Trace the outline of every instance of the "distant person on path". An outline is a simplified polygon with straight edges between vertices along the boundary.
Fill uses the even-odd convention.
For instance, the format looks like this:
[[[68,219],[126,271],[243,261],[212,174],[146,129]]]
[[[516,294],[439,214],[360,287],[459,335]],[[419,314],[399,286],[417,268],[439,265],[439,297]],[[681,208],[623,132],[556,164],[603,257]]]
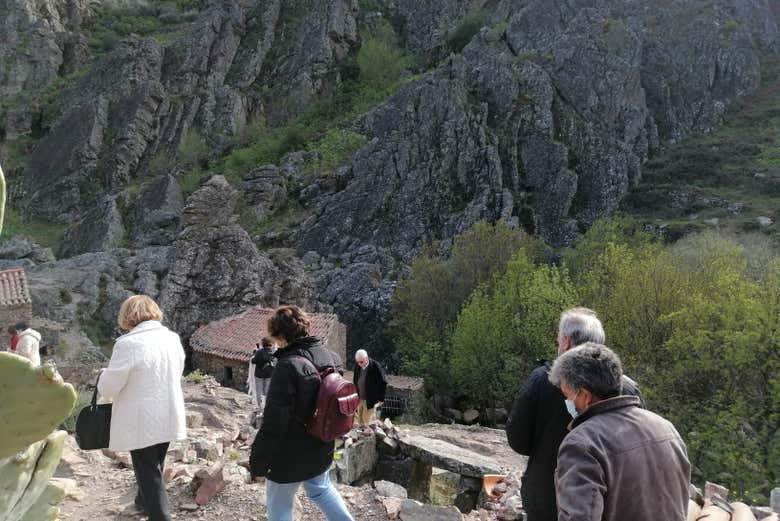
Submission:
[[[357,415],[357,420],[359,425],[364,426],[375,420],[375,407],[381,407],[384,401],[387,383],[386,375],[384,370],[380,363],[370,358],[365,350],[361,349],[356,352],[355,356],[356,366],[353,375],[353,383],[358,390],[358,394],[360,398],[360,404]]]
[[[275,356],[276,348],[273,344],[273,340],[269,337],[264,337],[251,359],[254,369],[254,374],[251,376],[255,379],[254,386],[254,399],[261,416],[265,407],[268,391],[276,363],[276,358]]]
[[[550,371],[549,379],[554,385],[559,386],[568,403],[572,404],[576,412],[571,431],[562,442],[557,458],[556,485],[559,521],[657,521],[686,521],[689,501],[690,466],[685,444],[672,424],[660,416],[641,408],[639,397],[622,395],[622,365],[617,355],[604,345],[588,343],[560,355]]]
[[[163,477],[164,462],[170,441],[186,439],[185,409],[181,381],[184,369],[185,355],[179,336],[161,324],[163,317],[162,311],[152,299],[144,295],[135,295],[126,299],[120,307],[117,324],[125,333],[116,340],[108,368],[103,371],[99,379],[98,388],[100,395],[113,399],[109,449],[116,451],[130,451],[138,489],[135,506],[146,513],[151,521],[170,521],[169,502]]]
[[[337,354],[327,349],[318,337],[309,336],[310,321],[306,313],[296,306],[282,306],[268,320],[268,332],[276,341],[279,347],[276,354],[278,361],[272,377],[261,427],[252,445],[250,457],[250,471],[254,479],[266,477],[268,521],[292,521],[295,493],[302,484],[307,495],[319,508],[329,521],[354,521],[342,498],[329,479],[329,469],[333,460],[335,442],[326,442],[307,434],[305,422],[314,412],[321,380],[311,365],[321,369],[332,365],[339,373],[343,371],[342,362]]]
[[[40,366],[40,344],[41,336],[39,332],[29,327],[27,323],[23,321],[15,324],[15,329],[18,336],[16,347],[16,354],[28,358],[34,366]]]
[[[16,351],[19,338],[15,326],[9,326],[7,331],[10,337],[10,342],[9,351],[14,352]]]
[[[559,446],[568,432],[567,427],[572,420],[573,412],[568,410],[564,397],[559,389],[549,382],[548,373],[553,364],[551,361],[540,361],[541,365],[533,370],[515,398],[506,426],[507,439],[513,450],[529,457],[527,467],[522,478],[521,494],[528,521],[556,521],[557,515],[554,476]],[[560,318],[557,340],[559,356],[572,348],[587,342],[603,343],[605,339],[603,326],[592,310],[580,307],[564,311]],[[639,389],[633,381],[624,376],[623,381],[623,394],[640,396]]]

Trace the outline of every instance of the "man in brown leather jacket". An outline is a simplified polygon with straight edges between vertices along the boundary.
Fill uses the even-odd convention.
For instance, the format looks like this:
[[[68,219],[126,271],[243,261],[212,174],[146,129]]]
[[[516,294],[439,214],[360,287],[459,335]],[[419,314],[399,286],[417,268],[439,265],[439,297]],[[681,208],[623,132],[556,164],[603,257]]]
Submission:
[[[639,407],[639,398],[621,395],[622,365],[616,354],[603,345],[587,343],[561,355],[555,362],[550,372],[550,381],[559,387],[577,414],[572,423],[571,431],[564,439],[559,449],[556,473],[556,491],[559,521],[686,521],[690,475],[690,465],[685,444],[672,424],[663,418]]]

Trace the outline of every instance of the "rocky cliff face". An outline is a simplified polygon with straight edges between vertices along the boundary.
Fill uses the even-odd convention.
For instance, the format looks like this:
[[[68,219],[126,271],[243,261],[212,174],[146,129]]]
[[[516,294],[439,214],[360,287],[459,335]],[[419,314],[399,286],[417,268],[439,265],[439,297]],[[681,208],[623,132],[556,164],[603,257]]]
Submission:
[[[350,344],[380,350],[394,284],[423,245],[436,240],[445,243],[479,219],[502,219],[540,235],[555,247],[568,244],[596,219],[612,212],[641,177],[642,164],[661,144],[715,129],[732,102],[755,89],[760,79],[760,53],[778,49],[777,24],[767,0],[664,1],[632,0],[514,0],[435,3],[381,0],[368,12],[361,12],[355,0],[233,1],[210,5],[204,1],[193,21],[168,43],[131,36],[93,64],[86,74],[61,92],[21,181],[26,215],[72,223],[59,255],[72,256],[123,246],[172,248],[171,264],[160,286],[162,299],[185,334],[199,323],[232,313],[249,304],[293,301],[310,306],[332,306],[350,326]],[[211,180],[185,202],[179,183],[186,172],[175,152],[192,133],[203,136],[212,159],[222,156],[249,122],[262,118],[277,125],[301,113],[308,103],[341,84],[347,58],[359,45],[358,28],[385,16],[398,30],[403,44],[424,71],[388,100],[355,121],[351,130],[365,136],[366,144],[329,176],[305,176],[301,167],[259,165],[234,189],[219,177]],[[0,92],[10,96],[49,81],[75,62],[67,42],[84,41],[78,30],[87,8],[75,0],[62,6],[7,0],[0,22],[10,36],[0,47],[0,56],[16,64],[0,76]],[[230,216],[246,207],[260,217],[274,216],[282,201],[301,206],[308,218],[289,233],[253,240]],[[29,55],[24,53],[24,37],[34,25],[36,33]],[[6,136],[27,132],[30,125],[6,125]],[[10,112],[32,122],[41,115],[17,108]],[[295,249],[274,252],[257,250],[274,245]]]

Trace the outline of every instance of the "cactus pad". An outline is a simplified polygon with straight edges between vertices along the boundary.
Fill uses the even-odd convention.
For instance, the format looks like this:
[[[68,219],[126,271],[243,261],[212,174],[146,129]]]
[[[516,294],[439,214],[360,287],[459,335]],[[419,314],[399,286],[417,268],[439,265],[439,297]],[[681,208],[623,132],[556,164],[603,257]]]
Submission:
[[[29,445],[45,438],[69,415],[76,400],[76,392],[70,384],[65,383],[52,366],[34,367],[28,359],[11,353],[1,352],[0,357],[0,394],[3,398],[0,404],[0,459],[12,456]]]
[[[49,519],[52,512],[56,515],[56,509],[53,505],[61,498],[57,488],[48,483],[58,466],[67,434],[63,431],[58,431],[49,435],[45,440],[34,443],[25,450],[11,457],[0,460],[0,519],[7,521],[20,521],[24,519]],[[30,517],[30,515],[40,515],[44,517]]]

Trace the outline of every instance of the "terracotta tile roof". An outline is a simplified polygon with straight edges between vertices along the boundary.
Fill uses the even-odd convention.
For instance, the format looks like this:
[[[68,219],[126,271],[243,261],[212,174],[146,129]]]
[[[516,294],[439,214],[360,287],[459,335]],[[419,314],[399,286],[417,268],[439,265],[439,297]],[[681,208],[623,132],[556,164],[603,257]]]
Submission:
[[[26,275],[23,269],[19,268],[5,271],[0,271],[0,306],[16,306],[32,303],[27,283]]]
[[[227,359],[248,362],[257,345],[268,333],[266,327],[267,320],[275,310],[257,306],[250,309],[238,315],[208,324],[197,329],[190,338],[190,345],[194,351],[212,355]],[[308,313],[311,322],[310,334],[326,341],[340,324],[336,314]]]

